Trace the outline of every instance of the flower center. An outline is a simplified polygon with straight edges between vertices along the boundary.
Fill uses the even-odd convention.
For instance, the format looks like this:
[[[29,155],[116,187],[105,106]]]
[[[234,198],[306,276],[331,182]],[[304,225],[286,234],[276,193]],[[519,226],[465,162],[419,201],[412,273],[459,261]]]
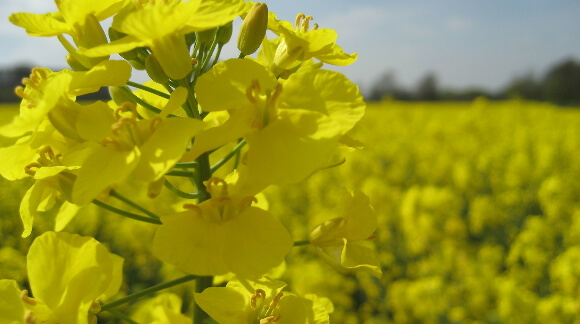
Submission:
[[[265,290],[260,289],[256,289],[255,293],[251,297],[250,301],[250,305],[253,310],[256,314],[257,324],[275,323],[280,320],[280,316],[279,312],[277,308],[279,302],[283,296],[283,292],[279,292],[268,302]]]
[[[36,107],[43,96],[42,88],[48,78],[47,70],[42,68],[35,67],[32,70],[29,78],[24,78],[21,83],[27,87],[25,88],[21,86],[16,87],[15,92],[18,96],[27,101],[27,107],[32,108]]]
[[[310,21],[313,20],[313,17],[309,15],[307,16],[303,13],[299,13],[296,17],[295,24],[296,28],[295,31],[306,32],[308,32],[310,28]],[[312,30],[316,30],[320,27],[315,23],[313,26]]]
[[[282,91],[282,84],[277,83],[273,90],[268,89],[262,93],[260,84],[258,80],[254,79],[246,91],[246,95],[248,99],[253,105],[255,118],[252,123],[252,127],[259,129],[265,128],[268,124],[277,119],[278,115],[278,112],[276,103]]]
[[[155,131],[162,119],[158,117],[148,120],[137,121],[138,115],[135,105],[129,102],[125,102],[115,110],[115,117],[118,121],[112,125],[112,131],[114,135],[114,138],[107,138],[101,143],[104,145],[111,144],[115,145],[122,150],[132,150],[134,147],[143,145],[150,135]]]

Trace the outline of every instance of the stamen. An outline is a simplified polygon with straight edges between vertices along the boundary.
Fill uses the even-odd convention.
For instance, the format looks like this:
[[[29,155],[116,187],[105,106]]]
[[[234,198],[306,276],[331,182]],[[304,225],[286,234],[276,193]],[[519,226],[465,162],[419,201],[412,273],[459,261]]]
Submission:
[[[259,82],[257,79],[253,79],[251,84],[246,90],[246,95],[251,103],[256,103],[257,101],[256,97],[260,95],[261,89]]]
[[[208,191],[213,199],[214,198],[229,196],[228,195],[228,190],[227,183],[222,179],[217,177],[213,177],[206,181],[207,192]]]
[[[306,17],[304,13],[300,13],[296,16],[295,25],[298,30],[299,28],[299,27],[301,24],[301,20],[305,18]]]
[[[162,118],[160,117],[156,117],[151,120],[151,121],[149,129],[151,133],[154,133],[155,131],[159,126],[162,122]]]
[[[279,292],[279,293],[275,295],[275,296],[272,300],[269,306],[270,311],[271,310],[275,309],[277,305],[283,296],[283,292]]]
[[[203,213],[202,209],[198,206],[194,204],[191,204],[187,203],[183,205],[184,210],[185,209],[194,211],[200,215],[204,214]]]
[[[309,29],[309,22],[314,19],[313,18],[312,16],[306,16],[303,21],[302,23],[301,30],[305,32],[307,32]]]
[[[119,151],[122,148],[120,143],[116,140],[113,139],[109,137],[108,137],[104,139],[99,143],[103,146],[107,146],[108,144],[112,144],[116,146]]]
[[[98,314],[101,310],[101,304],[99,302],[95,301],[93,301],[90,306],[88,312],[91,314]]]
[[[281,83],[277,83],[274,89],[270,98],[269,105],[272,107],[274,107],[276,102],[280,95],[283,87]]]
[[[43,166],[39,163],[38,163],[34,162],[36,163],[31,163],[26,166],[25,167],[24,169],[25,173],[29,175],[34,177],[36,173],[37,172],[31,169],[34,168],[38,168],[38,169],[42,167]]]
[[[50,146],[46,146],[39,152],[40,158],[39,157],[40,162],[45,163],[43,164],[48,165],[53,164],[52,161],[54,161],[55,155],[53,151]]]
[[[14,91],[15,94],[19,97],[26,100],[31,100],[31,96],[28,94],[24,92],[24,87],[20,86],[17,86]]]
[[[369,236],[366,240],[370,240],[368,241],[376,239],[377,237],[376,233],[373,233],[373,234]]]
[[[313,26],[312,30],[318,30],[319,26],[316,22]]]
[[[136,120],[138,116],[138,115],[135,104],[134,104],[130,102],[124,102],[123,104],[114,110],[114,114],[116,119],[119,120],[123,118],[131,118]],[[131,112],[131,116],[129,117],[125,117],[120,114],[124,112]]]
[[[265,291],[261,289],[257,289],[250,299],[250,305],[252,308],[256,308],[261,305],[266,296],[266,295]],[[260,301],[260,305],[258,305],[258,298]]]
[[[246,208],[251,206],[252,203],[257,203],[258,201],[255,197],[251,196],[249,196],[242,199],[239,204],[239,209],[242,210]]]
[[[27,310],[24,315],[24,322],[27,324],[37,324],[36,317],[33,311],[29,310]]]
[[[277,315],[270,316],[262,319],[260,319],[259,324],[263,324],[274,323],[278,321],[281,318],[279,314],[275,314]]]
[[[37,304],[37,301],[32,298],[28,296],[28,290],[22,290],[20,296],[23,302],[29,305],[34,306]]]

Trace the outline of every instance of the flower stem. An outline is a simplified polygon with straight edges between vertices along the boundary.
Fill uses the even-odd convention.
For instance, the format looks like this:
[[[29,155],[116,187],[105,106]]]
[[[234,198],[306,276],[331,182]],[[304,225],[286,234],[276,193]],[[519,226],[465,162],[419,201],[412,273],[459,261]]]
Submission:
[[[166,180],[164,184],[165,187],[178,196],[183,198],[190,199],[196,199],[200,196],[199,195],[198,193],[190,193],[182,191],[177,188],[167,180]]]
[[[246,143],[246,141],[242,139],[227,155],[211,167],[211,171],[212,173],[219,169],[221,167],[231,159],[232,157],[237,155],[241,149]]]
[[[295,241],[293,245],[294,246],[302,246],[311,244],[310,240],[302,240],[300,241]]]
[[[129,81],[127,81],[127,85],[146,91],[166,99],[170,99],[170,95],[166,93],[160,91],[143,85],[135,82]]]
[[[193,177],[195,176],[195,172],[182,170],[173,170],[168,172],[164,175],[171,176],[189,177]]]
[[[175,279],[171,281],[156,285],[137,292],[109,303],[103,304],[101,307],[101,311],[108,311],[113,308],[126,303],[134,300],[154,293],[180,284],[200,278],[200,277],[193,275],[188,275]]]
[[[108,310],[107,310],[110,314],[122,320],[131,324],[139,324],[139,323],[133,320],[126,315],[119,311],[115,309],[110,309]]]
[[[160,217],[152,212],[143,207],[136,203],[123,196],[117,192],[113,190],[111,190],[109,194],[113,197],[138,210],[151,217],[156,219],[160,219]]]
[[[91,202],[94,204],[109,211],[113,212],[122,216],[149,223],[161,225],[162,224],[160,220],[132,213],[116,208],[98,200],[95,199]]]

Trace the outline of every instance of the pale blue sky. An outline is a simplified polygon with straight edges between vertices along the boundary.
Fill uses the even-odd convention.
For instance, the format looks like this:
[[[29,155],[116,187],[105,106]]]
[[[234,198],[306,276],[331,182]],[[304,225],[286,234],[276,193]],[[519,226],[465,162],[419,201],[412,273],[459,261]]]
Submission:
[[[428,71],[436,73],[442,85],[458,88],[481,86],[491,90],[497,90],[515,76],[531,72],[542,76],[549,66],[564,58],[573,57],[580,61],[580,0],[430,0],[411,0],[405,1],[383,0],[360,0],[354,1],[332,0],[269,1],[268,7],[282,19],[292,21],[299,11],[311,15],[321,27],[336,29],[339,33],[338,44],[348,52],[359,52],[359,60],[351,66],[336,68],[364,87],[369,86],[383,71],[394,71],[401,84],[411,86]],[[23,30],[11,25],[6,18],[12,12],[23,11],[39,13],[53,11],[55,7],[51,0],[0,0],[0,11],[3,17],[0,23],[0,42],[2,49],[0,63],[2,67],[17,63],[29,63],[52,67],[63,66],[64,51],[55,38],[27,37]],[[234,45],[225,55],[237,56]]]

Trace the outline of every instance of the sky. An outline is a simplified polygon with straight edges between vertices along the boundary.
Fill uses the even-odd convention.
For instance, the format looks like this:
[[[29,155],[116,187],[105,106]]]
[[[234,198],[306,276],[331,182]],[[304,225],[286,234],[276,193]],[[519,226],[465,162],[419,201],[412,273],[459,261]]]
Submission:
[[[337,43],[348,53],[356,52],[359,56],[355,63],[346,67],[327,67],[345,74],[364,89],[369,87],[384,73],[393,72],[401,86],[413,87],[426,73],[435,73],[441,87],[460,89],[479,87],[492,91],[497,91],[515,77],[531,73],[538,77],[543,76],[550,67],[566,58],[580,59],[580,0],[409,0],[405,1],[385,0],[359,0],[355,1],[333,0],[276,0],[267,3],[270,10],[281,19],[293,22],[296,15],[301,12],[314,17],[314,21],[322,28],[335,29],[339,34]],[[23,29],[10,24],[7,18],[11,12],[25,12],[44,13],[56,10],[52,0],[0,0],[0,42],[2,50],[0,57],[0,68],[21,63],[26,63],[49,67],[64,67],[64,51],[55,37],[45,38],[27,36]],[[234,43],[224,51],[223,58],[236,57],[235,38]]]

